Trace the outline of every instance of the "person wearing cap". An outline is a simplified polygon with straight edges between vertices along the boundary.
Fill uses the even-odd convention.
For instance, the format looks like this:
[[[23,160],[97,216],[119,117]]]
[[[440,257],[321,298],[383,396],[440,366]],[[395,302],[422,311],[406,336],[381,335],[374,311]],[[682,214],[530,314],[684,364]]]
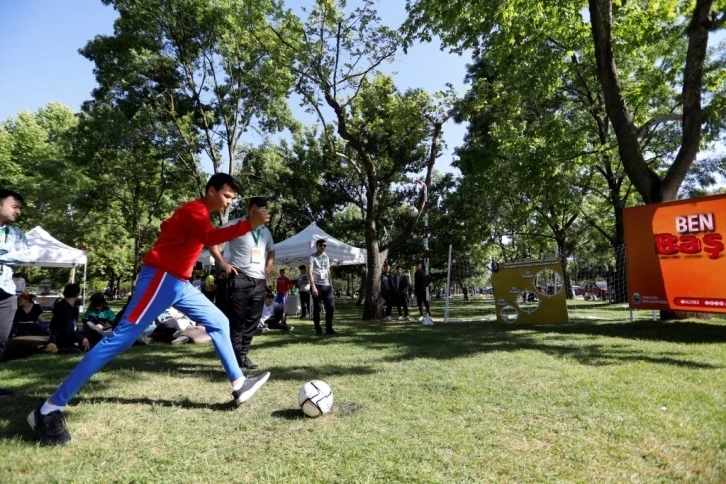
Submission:
[[[221,271],[227,274],[225,296],[225,311],[230,323],[230,338],[239,365],[244,369],[256,370],[260,368],[248,356],[251,344],[261,316],[266,292],[266,278],[270,273],[275,257],[274,243],[272,235],[267,227],[261,226],[245,234],[229,241],[229,258],[225,261],[218,246],[210,247],[210,251]],[[248,219],[250,212],[258,210],[266,210],[267,204],[266,199],[259,197],[253,197],[248,202],[247,216],[227,222],[223,227],[227,227]]]
[[[325,308],[326,327],[325,334],[332,335],[336,333],[333,327],[333,322],[335,306],[333,294],[334,292],[330,267],[330,259],[326,253],[327,243],[323,238],[316,241],[316,252],[311,254],[308,266],[308,279],[310,283],[310,288],[313,299],[313,320],[316,334],[321,337],[323,334],[320,322],[320,304],[322,303]]]

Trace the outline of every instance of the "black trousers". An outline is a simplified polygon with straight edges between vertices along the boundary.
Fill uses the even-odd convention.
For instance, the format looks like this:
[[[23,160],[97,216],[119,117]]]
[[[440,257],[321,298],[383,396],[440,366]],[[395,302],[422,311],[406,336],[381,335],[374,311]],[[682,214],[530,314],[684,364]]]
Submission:
[[[300,291],[299,296],[301,308],[301,318],[305,318],[311,313],[310,308],[310,291]]]
[[[401,316],[402,314],[401,308],[403,307],[403,314],[404,316],[408,317],[408,300],[406,292],[400,292],[400,291],[396,293],[395,297],[399,316]]]
[[[426,308],[426,314],[430,313],[429,305],[426,299],[426,294],[425,289],[423,291],[417,290],[415,292],[420,316],[423,316],[424,312],[424,305]]]
[[[332,290],[330,286],[316,286],[318,292],[318,296],[313,296],[313,321],[316,332],[320,332],[322,331],[320,323],[320,307],[322,303],[325,307],[326,331],[330,331],[333,330],[333,321],[335,306]]]
[[[395,297],[393,293],[391,292],[385,292],[387,293],[382,293],[382,297],[385,302],[385,313],[386,317],[392,316],[391,315],[392,309],[394,302]]]
[[[248,353],[257,325],[262,313],[266,289],[266,279],[256,279],[241,273],[228,279],[226,295],[227,299],[226,304],[227,310],[226,314],[230,322],[230,331],[232,345],[239,364],[242,365]]]
[[[9,335],[12,327],[13,321],[17,308],[17,299],[15,295],[9,295],[0,290],[0,360],[2,358]]]

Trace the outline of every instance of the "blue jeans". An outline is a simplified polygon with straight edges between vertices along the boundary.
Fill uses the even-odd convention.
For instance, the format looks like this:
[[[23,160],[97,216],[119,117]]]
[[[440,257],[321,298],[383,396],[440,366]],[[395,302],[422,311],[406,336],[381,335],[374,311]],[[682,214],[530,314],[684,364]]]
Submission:
[[[230,339],[229,322],[225,315],[200,292],[187,281],[183,281],[159,269],[145,267],[140,273],[134,293],[120,323],[114,328],[113,332],[101,340],[81,361],[51,397],[53,403],[60,406],[66,405],[88,379],[106,365],[109,361],[132,345],[147,328],[163,311],[172,306],[185,314],[192,320],[204,325],[211,338],[216,351],[231,382],[242,377],[242,372],[236,360]]]

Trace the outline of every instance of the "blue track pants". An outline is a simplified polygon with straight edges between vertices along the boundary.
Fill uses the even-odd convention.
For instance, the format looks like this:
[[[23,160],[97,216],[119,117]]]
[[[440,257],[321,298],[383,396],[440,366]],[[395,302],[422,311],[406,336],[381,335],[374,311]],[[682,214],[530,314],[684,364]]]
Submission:
[[[87,381],[91,377],[116,356],[131,346],[154,319],[171,305],[196,322],[203,324],[211,339],[231,383],[243,376],[235,356],[231,343],[228,319],[212,302],[187,281],[183,281],[162,270],[147,267],[141,270],[135,290],[122,320],[110,334],[102,340],[87,354],[51,397],[51,402],[60,406],[65,406]]]

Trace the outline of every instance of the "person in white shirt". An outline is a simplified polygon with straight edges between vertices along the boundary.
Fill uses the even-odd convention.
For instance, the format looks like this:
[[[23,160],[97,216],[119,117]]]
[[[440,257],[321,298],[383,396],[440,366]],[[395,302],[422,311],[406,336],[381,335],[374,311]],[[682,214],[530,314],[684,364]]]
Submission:
[[[311,291],[313,298],[313,321],[317,337],[323,335],[320,323],[320,307],[321,301],[325,308],[326,327],[325,334],[330,335],[337,334],[333,327],[333,321],[335,306],[333,295],[334,291],[332,281],[332,275],[330,271],[330,262],[329,257],[325,254],[327,243],[323,238],[316,241],[316,251],[310,257],[308,269],[308,279],[311,287]]]
[[[275,253],[272,235],[267,227],[261,226],[229,242],[229,258],[225,261],[218,246],[210,247],[210,252],[222,271],[227,274],[226,287],[219,287],[217,294],[223,293],[226,301],[218,301],[220,308],[224,310],[229,320],[231,341],[238,362],[242,368],[256,370],[260,368],[247,355],[262,312],[266,291],[266,278],[270,273],[274,260]],[[247,214],[256,209],[266,211],[267,201],[260,197],[254,197],[249,200]],[[229,220],[223,227],[231,225],[247,218]]]
[[[12,280],[15,285],[16,293],[16,295],[19,295],[25,292],[26,286],[26,282],[22,274],[13,274]]]
[[[264,331],[265,328],[270,329],[278,329],[286,331],[291,331],[295,328],[286,324],[286,320],[282,305],[278,303],[274,302],[274,297],[270,292],[265,296],[265,300],[260,318],[258,322],[258,331]]]
[[[307,268],[304,264],[299,266],[300,273],[297,280],[297,284],[299,292],[299,296],[301,308],[301,319],[305,319],[310,314],[310,284],[308,279]]]

